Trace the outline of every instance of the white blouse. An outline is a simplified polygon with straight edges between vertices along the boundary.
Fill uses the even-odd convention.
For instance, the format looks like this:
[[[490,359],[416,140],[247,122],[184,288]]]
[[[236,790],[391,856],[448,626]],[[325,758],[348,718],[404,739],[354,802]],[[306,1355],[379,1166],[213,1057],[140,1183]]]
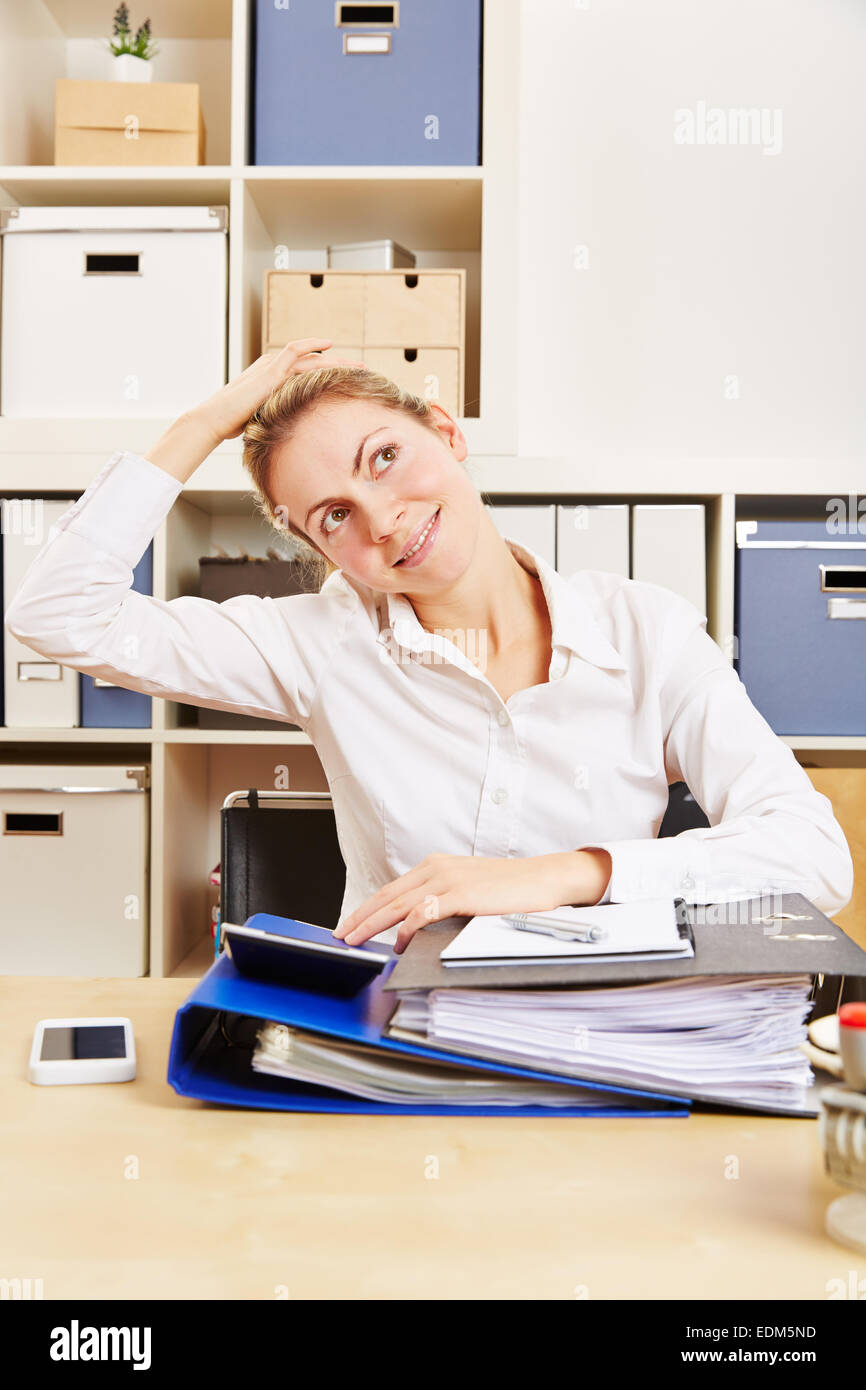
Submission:
[[[337,570],[316,593],[274,599],[243,595],[218,603],[191,595],[164,601],[131,590],[132,572],[184,486],[140,455],[120,450],[52,528],[7,608],[6,628],[39,654],[126,688],[186,703],[295,723],[308,733],[327,775],[347,877],[341,920],[379,888],[433,853],[513,858],[603,846],[612,856],[612,875],[602,902],[677,895],[691,902],[720,901],[776,889],[802,892],[828,914],[845,907],[853,892],[853,859],[832,807],[750,701],[737,673],[705,630],[706,619],[693,604],[663,587],[596,570],[565,577],[513,539],[505,539],[520,564],[540,577],[552,620],[550,680],[502,699],[459,638],[426,632],[405,596],[380,594]],[[683,779],[712,825],[657,840],[671,783]]]

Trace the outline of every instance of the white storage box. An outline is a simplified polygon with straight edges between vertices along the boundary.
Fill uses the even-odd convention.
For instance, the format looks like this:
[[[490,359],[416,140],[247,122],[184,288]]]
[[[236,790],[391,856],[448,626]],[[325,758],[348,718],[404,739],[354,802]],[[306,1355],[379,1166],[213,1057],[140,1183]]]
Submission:
[[[114,765],[0,764],[0,879],[4,899],[0,916],[0,975],[140,977],[148,970],[148,766]]]
[[[0,415],[22,418],[132,418],[175,417],[216,391],[226,380],[227,210],[223,207],[26,207],[0,210],[2,242],[2,314],[0,318]]]

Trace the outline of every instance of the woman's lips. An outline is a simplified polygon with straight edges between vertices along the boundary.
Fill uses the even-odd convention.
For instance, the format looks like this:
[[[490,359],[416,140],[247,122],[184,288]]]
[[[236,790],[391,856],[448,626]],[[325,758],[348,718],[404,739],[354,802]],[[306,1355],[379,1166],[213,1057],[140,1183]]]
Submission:
[[[431,548],[438,533],[440,523],[441,505],[433,515],[434,519],[431,526],[429,519],[425,525],[430,527],[422,546],[413,554],[395,562],[395,567],[413,567],[423,560]],[[417,540],[412,543],[417,545]],[[423,527],[421,534],[425,531]]]

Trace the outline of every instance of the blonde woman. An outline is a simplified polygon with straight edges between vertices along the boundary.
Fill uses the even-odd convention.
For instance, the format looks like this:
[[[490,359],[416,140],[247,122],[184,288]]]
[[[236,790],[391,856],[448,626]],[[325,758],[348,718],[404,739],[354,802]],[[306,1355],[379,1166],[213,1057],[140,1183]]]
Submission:
[[[465,436],[447,412],[353,362],[321,362],[328,339],[304,339],[261,357],[245,372],[173,423],[145,455],[117,452],[51,531],[8,608],[6,627],[51,660],[154,696],[295,723],[309,733],[327,775],[348,879],[337,934],[355,943],[376,936],[402,950],[416,930],[436,920],[666,896],[706,903],[776,889],[798,889],[828,913],[844,907],[853,891],[853,860],[831,806],[760,715],[694,606],[667,589],[596,570],[565,578],[529,549],[499,534],[466,470]],[[325,576],[320,591],[278,599],[240,596],[219,604],[191,596],[164,601],[131,590],[132,571],[187,480],[219,442],[240,436],[259,507],[278,529],[297,538]],[[670,783],[683,779],[707,814],[711,826],[658,840]]]

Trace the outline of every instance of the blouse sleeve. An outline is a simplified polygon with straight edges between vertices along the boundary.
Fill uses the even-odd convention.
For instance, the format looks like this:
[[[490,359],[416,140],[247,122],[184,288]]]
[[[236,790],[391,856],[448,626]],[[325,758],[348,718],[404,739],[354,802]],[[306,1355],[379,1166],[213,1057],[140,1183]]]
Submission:
[[[691,829],[667,838],[597,842],[612,855],[609,902],[623,902],[645,897],[680,896],[692,903],[706,903],[774,892],[800,892],[826,914],[837,912],[852,899],[854,874],[851,852],[828,798],[817,791],[791,749],[774,732],[750,700],[741,679],[705,630],[706,619],[693,603],[671,594],[662,628],[658,687],[668,783],[684,780],[711,823],[709,827]]]
[[[20,641],[51,660],[132,690],[211,708],[283,720],[305,727],[322,673],[352,614],[344,595],[301,594],[279,599],[244,594],[219,603],[190,595],[164,600],[132,590],[133,571],[182,488],[182,484],[149,460],[129,452],[117,452],[82,495],[51,528],[8,605],[4,625]]]

